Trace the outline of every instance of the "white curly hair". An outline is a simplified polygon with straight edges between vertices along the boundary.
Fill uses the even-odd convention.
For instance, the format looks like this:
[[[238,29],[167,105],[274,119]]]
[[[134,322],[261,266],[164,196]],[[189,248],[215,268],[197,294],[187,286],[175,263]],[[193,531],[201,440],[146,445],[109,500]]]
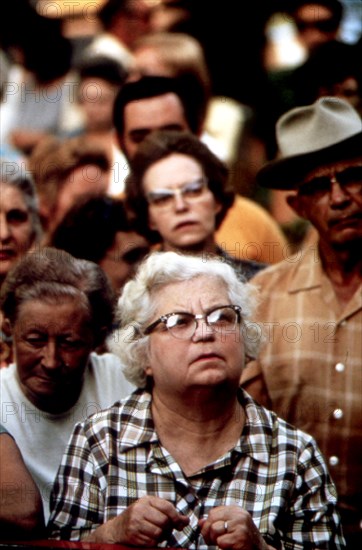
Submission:
[[[243,282],[238,277],[234,269],[221,258],[199,255],[189,255],[173,252],[152,252],[140,265],[135,277],[126,284],[118,301],[116,316],[118,323],[118,327],[109,338],[107,343],[109,350],[117,355],[123,363],[125,375],[130,382],[141,388],[146,386],[147,379],[145,370],[149,363],[148,352],[148,347],[150,335],[144,335],[144,331],[153,319],[157,306],[157,296],[162,288],[170,284],[185,281],[202,276],[218,278],[226,287],[230,303],[241,306],[241,328],[246,356],[252,358],[257,355],[261,339],[261,335],[258,325],[250,321],[258,302],[257,290],[252,284]]]

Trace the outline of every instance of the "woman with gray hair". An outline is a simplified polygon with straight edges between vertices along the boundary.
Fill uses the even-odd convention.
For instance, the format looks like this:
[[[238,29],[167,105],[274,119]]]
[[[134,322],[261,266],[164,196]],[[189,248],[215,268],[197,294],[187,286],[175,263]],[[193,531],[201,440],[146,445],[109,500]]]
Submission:
[[[0,235],[0,286],[11,267],[41,238],[41,225],[38,210],[38,202],[35,187],[32,179],[24,164],[13,160],[2,157],[0,161],[0,194],[1,198],[0,211],[1,230]]]
[[[114,316],[114,294],[102,269],[92,262],[76,259],[66,252],[52,248],[44,248],[26,255],[9,273],[2,285],[0,303],[4,314],[7,330],[13,337],[15,362],[6,368],[0,369],[1,405],[1,422],[16,440],[28,469],[39,489],[43,500],[45,518],[48,518],[49,494],[64,450],[75,423],[111,404],[130,393],[135,388],[125,380],[119,359],[110,353],[99,354],[95,351],[101,346],[112,329]]]
[[[127,366],[127,376],[140,388],[126,399],[77,425],[62,461],[52,495],[52,510],[48,528],[52,538],[149,547],[161,546],[205,549],[210,547],[265,550],[273,548],[345,548],[336,507],[335,489],[314,439],[277,418],[275,414],[259,406],[238,386],[246,355],[256,353],[259,332],[250,320],[256,300],[253,287],[241,282],[231,266],[219,259],[206,260],[198,256],[183,255],[173,252],[155,252],[142,263],[135,279],[127,283],[119,300],[120,328],[114,335],[111,349],[120,356]]]

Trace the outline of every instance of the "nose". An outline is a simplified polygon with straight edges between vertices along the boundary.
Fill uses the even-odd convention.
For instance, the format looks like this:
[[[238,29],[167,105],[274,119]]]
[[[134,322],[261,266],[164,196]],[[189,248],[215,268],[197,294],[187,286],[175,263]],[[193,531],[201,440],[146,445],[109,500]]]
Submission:
[[[174,205],[175,211],[182,211],[186,209],[187,209],[188,205],[181,191],[177,190],[176,191],[174,197]]]
[[[350,201],[350,196],[338,182],[337,180],[333,179],[331,180],[330,197],[330,201],[331,205],[335,207],[339,207]]]
[[[60,367],[63,362],[57,345],[55,341],[50,341],[43,347],[42,366],[48,370],[52,370]]]
[[[195,342],[200,341],[209,341],[214,339],[215,337],[215,331],[206,323],[205,319],[195,319],[196,327],[192,340]]]

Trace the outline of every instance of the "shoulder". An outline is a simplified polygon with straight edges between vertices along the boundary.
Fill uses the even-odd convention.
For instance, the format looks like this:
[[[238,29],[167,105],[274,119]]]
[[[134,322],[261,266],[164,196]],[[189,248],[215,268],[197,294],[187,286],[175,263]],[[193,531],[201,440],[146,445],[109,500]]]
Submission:
[[[264,269],[257,272],[256,275],[252,278],[252,282],[257,285],[274,285],[276,281],[291,277],[294,275],[304,261],[304,256],[298,254],[294,254],[286,259],[281,261],[273,265],[269,265]]]
[[[127,395],[135,390],[135,386],[128,381],[125,377],[123,369],[123,365],[118,357],[112,353],[99,354],[91,352],[86,379],[89,383],[92,379],[96,387],[101,388],[103,393],[110,392],[113,394],[117,391],[121,397]]]
[[[317,445],[315,440],[312,436],[290,424],[281,418],[274,412],[258,404],[245,390],[242,390],[242,396],[247,418],[247,432],[250,437],[264,438],[270,454],[279,453],[294,454],[297,461],[305,453],[311,456],[319,453]]]
[[[4,434],[10,435],[12,434],[9,434],[8,430],[0,423],[0,434]]]
[[[0,396],[2,402],[3,400],[5,391],[10,388],[14,389],[18,387],[17,379],[16,374],[16,365],[13,363],[8,366],[0,368],[0,379],[1,391]]]
[[[319,269],[320,259],[317,248],[313,247],[309,249],[303,249],[287,257],[286,259],[268,267],[255,275],[252,279],[253,284],[259,286],[261,290],[273,288],[277,285],[284,291],[287,291],[290,284],[296,280],[302,281],[307,278],[309,279],[312,274],[314,276]]]
[[[147,417],[150,413],[150,402],[151,398],[149,394],[143,390],[138,389],[126,397],[116,402],[111,406],[104,409],[86,418],[85,421],[78,424],[81,430],[86,434],[95,434],[103,432],[111,432],[121,439],[121,433],[125,431],[128,426],[141,426],[147,419]]]

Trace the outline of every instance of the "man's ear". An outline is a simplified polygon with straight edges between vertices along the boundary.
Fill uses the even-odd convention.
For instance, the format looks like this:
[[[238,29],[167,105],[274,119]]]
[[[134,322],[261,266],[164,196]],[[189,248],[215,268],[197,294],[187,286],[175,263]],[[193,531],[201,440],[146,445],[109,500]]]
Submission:
[[[296,192],[292,194],[286,196],[286,201],[291,208],[301,217],[305,217],[305,214],[303,204],[298,194]]]

